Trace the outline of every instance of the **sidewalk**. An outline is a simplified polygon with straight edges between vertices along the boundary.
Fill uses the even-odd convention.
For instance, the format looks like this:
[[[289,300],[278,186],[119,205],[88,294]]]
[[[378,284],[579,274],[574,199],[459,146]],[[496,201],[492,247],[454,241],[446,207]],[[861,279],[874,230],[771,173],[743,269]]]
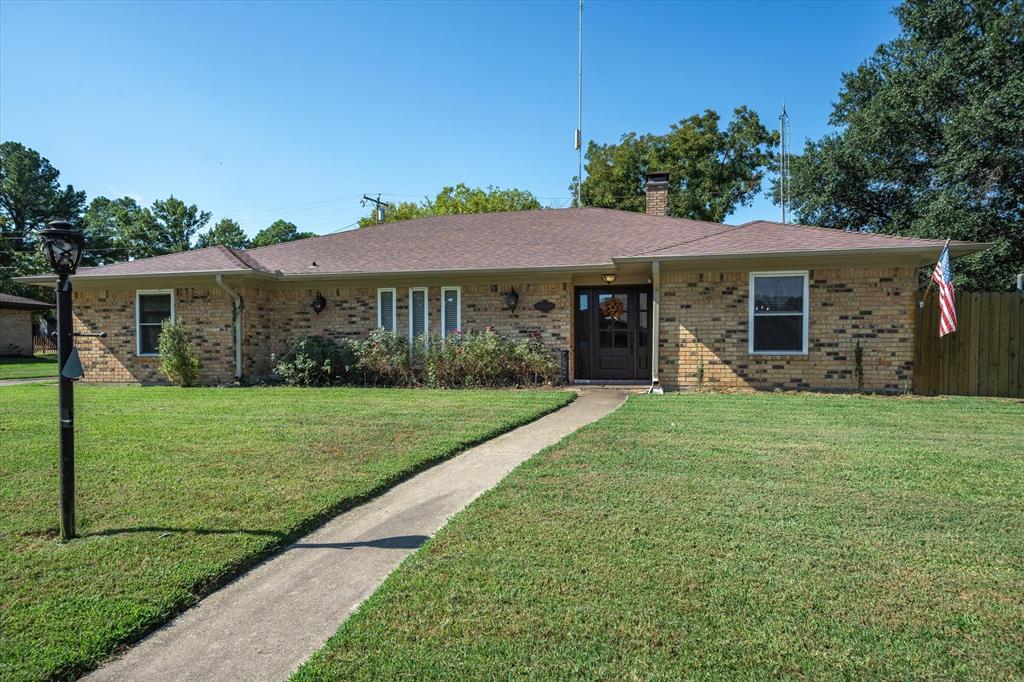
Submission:
[[[113,661],[90,675],[88,680],[284,680],[331,636],[340,625],[401,561],[443,526],[449,518],[535,453],[618,408],[626,400],[627,390],[585,390],[567,407],[478,446],[421,473],[367,503],[342,514],[196,605]]]

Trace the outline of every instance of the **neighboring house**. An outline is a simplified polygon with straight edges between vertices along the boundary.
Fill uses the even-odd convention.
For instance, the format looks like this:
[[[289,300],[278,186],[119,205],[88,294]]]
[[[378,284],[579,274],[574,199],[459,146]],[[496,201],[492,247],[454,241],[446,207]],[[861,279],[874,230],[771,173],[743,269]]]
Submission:
[[[33,355],[33,313],[49,310],[55,307],[51,304],[29,298],[0,293],[0,355],[20,355],[29,356]]]
[[[439,216],[389,224],[249,250],[235,250],[222,246],[81,270],[73,279],[76,329],[108,333],[105,339],[83,338],[78,341],[88,381],[160,382],[156,341],[162,319],[177,318],[190,328],[202,361],[202,381],[213,383],[259,379],[271,373],[272,358],[306,335],[360,338],[379,327],[410,335],[490,328],[517,339],[536,333],[553,351],[568,351],[570,380],[658,382],[668,388],[694,386],[701,376],[705,386],[845,390],[856,388],[855,346],[862,346],[864,388],[899,392],[912,388],[915,308],[918,292],[918,268],[935,263],[943,242],[757,221],[735,226],[666,217],[668,186],[664,174],[651,174],[647,185],[647,214],[592,208]],[[980,251],[984,244],[952,242],[953,256]],[[22,281],[52,284],[52,277],[30,277]],[[317,313],[312,304],[322,296],[323,309]],[[509,304],[512,291],[519,297],[514,310]]]

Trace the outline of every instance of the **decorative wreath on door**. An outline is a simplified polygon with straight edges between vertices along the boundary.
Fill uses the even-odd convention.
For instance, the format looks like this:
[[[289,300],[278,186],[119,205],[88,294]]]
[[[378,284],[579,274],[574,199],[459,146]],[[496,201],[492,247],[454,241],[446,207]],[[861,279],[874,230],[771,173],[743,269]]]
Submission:
[[[609,298],[602,302],[600,307],[600,311],[603,316],[611,319],[618,320],[625,311],[625,306],[623,301],[617,298]]]

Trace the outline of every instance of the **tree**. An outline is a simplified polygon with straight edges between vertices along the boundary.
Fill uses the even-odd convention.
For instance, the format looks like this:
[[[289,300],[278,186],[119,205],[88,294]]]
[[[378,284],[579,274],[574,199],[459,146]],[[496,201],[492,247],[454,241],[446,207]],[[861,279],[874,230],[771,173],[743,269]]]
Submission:
[[[987,251],[957,260],[953,268],[959,288],[974,290],[1011,289],[1015,273],[1024,270],[1024,4],[1017,1],[908,0],[894,10],[902,28],[899,37],[880,47],[854,71],[843,75],[841,90],[829,122],[839,130],[805,146],[803,154],[792,159],[792,204],[799,221],[839,229],[861,229],[904,236],[992,241],[996,245]]]
[[[249,241],[241,227],[237,222],[229,218],[224,218],[219,221],[207,232],[198,237],[196,248],[204,248],[218,245],[222,245],[234,248],[245,248],[249,245]]]
[[[402,202],[388,209],[385,214],[385,222],[393,222],[435,215],[443,215],[530,210],[543,208],[541,204],[533,194],[528,191],[513,188],[506,189],[490,186],[486,188],[471,188],[462,182],[454,186],[446,186],[432,199],[426,196],[422,202]],[[377,224],[375,209],[370,215],[359,220],[360,227],[368,227]]]
[[[648,172],[668,172],[670,182],[668,212],[672,216],[720,222],[738,206],[750,204],[761,188],[762,180],[774,161],[773,150],[778,144],[778,133],[767,130],[756,113],[744,107],[739,107],[724,130],[719,127],[720,116],[712,110],[680,120],[663,135],[625,133],[617,144],[599,144],[590,140],[586,154],[586,176],[581,192],[584,205],[639,211],[645,209],[645,179]],[[578,179],[574,178],[570,188],[575,193]]]
[[[251,242],[251,247],[255,248],[265,246],[316,236],[315,233],[298,231],[297,226],[290,222],[279,219],[266,228],[257,233],[253,238]]]
[[[136,216],[130,244],[132,258],[141,258],[190,250],[193,236],[204,227],[211,217],[211,213],[199,210],[196,205],[188,205],[172,195],[167,200],[155,200],[151,208]]]
[[[132,236],[140,230],[139,224],[144,221],[143,210],[130,196],[114,200],[102,196],[92,199],[84,213],[82,223],[87,236],[86,250],[83,255],[83,264],[91,266],[128,260],[132,253]]]
[[[0,291],[33,297],[39,297],[41,290],[14,282],[12,277],[46,271],[46,264],[38,252],[36,232],[52,220],[61,219],[78,224],[86,193],[77,191],[70,185],[62,186],[59,181],[60,172],[36,151],[16,142],[0,143]]]

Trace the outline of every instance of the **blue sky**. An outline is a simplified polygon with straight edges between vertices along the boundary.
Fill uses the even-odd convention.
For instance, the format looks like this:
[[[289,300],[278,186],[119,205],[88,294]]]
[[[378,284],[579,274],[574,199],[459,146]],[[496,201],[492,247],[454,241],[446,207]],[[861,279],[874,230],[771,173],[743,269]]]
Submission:
[[[0,2],[0,137],[34,147],[62,171],[62,179],[93,196],[132,196],[144,204],[173,194],[220,217],[235,217],[251,235],[279,217],[320,234],[350,225],[368,210],[358,204],[361,193],[381,193],[391,201],[415,200],[456,182],[528,189],[548,203],[565,205],[577,164],[571,136],[576,124],[577,6],[574,0],[544,3],[44,3]],[[820,2],[610,3],[590,0],[585,5],[584,138],[615,142],[624,131],[663,132],[676,120],[711,107],[727,117],[736,106],[748,105],[774,127],[783,99],[788,104],[795,143],[824,134],[841,76],[898,33],[890,2]],[[778,217],[778,209],[764,197],[732,214],[729,222]]]

